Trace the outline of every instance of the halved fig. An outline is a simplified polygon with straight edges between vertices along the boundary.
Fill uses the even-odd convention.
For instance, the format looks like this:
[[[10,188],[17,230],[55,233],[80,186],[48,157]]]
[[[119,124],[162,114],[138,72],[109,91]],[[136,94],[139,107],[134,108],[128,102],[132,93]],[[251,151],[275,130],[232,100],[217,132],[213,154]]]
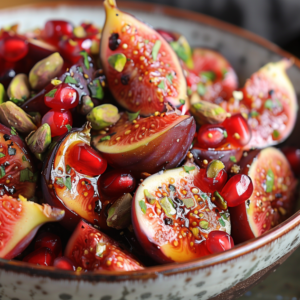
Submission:
[[[17,198],[20,194],[29,199],[34,196],[36,187],[37,175],[33,166],[33,162],[26,145],[17,134],[14,128],[10,129],[1,124],[0,125],[0,192],[0,196],[7,195]]]
[[[102,34],[100,49],[100,56],[103,68],[107,78],[108,84],[113,95],[120,105],[129,110],[135,112],[139,111],[144,116],[148,116],[156,111],[160,112],[164,111],[165,107],[164,103],[169,102],[175,106],[181,105],[180,100],[185,100],[187,92],[186,85],[186,81],[179,61],[174,51],[163,37],[157,32],[147,25],[141,22],[132,16],[119,10],[116,5],[115,0],[105,0],[104,4],[106,12],[106,19]]]
[[[54,206],[62,208],[66,210],[66,215],[62,223],[67,229],[73,229],[82,218],[101,227],[107,228],[106,223],[106,217],[102,217],[105,212],[105,206],[109,204],[116,198],[110,197],[109,200],[99,194],[97,182],[100,175],[105,171],[107,164],[100,154],[90,147],[90,125],[88,122],[81,130],[75,129],[66,135],[56,144],[44,165],[44,170],[42,174],[42,187],[46,202]]]
[[[85,271],[98,271],[102,270],[111,271],[130,271],[143,269],[140,263],[133,258],[130,254],[120,248],[119,244],[95,228],[83,221],[80,221],[69,240],[65,250],[65,256],[75,263],[76,267],[80,267]]]
[[[252,131],[252,137],[250,142],[244,149],[258,148],[262,148],[280,143],[288,137],[292,130],[296,121],[297,109],[297,98],[293,87],[286,73],[286,69],[291,66],[291,62],[287,60],[282,60],[275,63],[269,63],[260,69],[249,78],[241,91],[241,95],[238,95],[238,99],[233,98],[228,102],[221,102],[221,106],[231,113],[241,112],[249,115],[248,123]]]
[[[230,222],[230,217],[228,211],[217,208],[210,198],[211,194],[204,193],[201,186],[200,169],[195,164],[188,163],[182,167],[164,171],[155,174],[145,179],[140,185],[135,193],[132,208],[132,223],[137,237],[147,253],[155,260],[161,263],[174,262],[182,262],[197,258],[209,254],[205,241],[210,231],[220,230],[225,231],[230,234],[231,227]]]
[[[295,201],[295,193],[296,181],[289,164],[287,160],[280,150],[270,147],[262,150],[256,150],[249,152],[247,156],[242,159],[240,163],[241,170],[241,174],[247,174],[252,180],[254,188],[252,196],[244,203],[230,209],[232,228],[232,235],[236,244],[259,236],[288,218],[293,212]]]
[[[229,100],[232,96],[232,92],[238,88],[238,82],[237,75],[228,61],[218,52],[210,49],[200,48],[194,48],[192,54],[193,68],[188,67],[184,62],[183,67],[186,72],[186,76],[188,88],[188,94],[190,95],[195,92],[198,93],[202,100],[219,104],[223,100]]]
[[[46,204],[42,206],[36,203],[32,202],[21,196],[17,199],[13,198],[10,196],[5,195],[0,198],[0,207],[1,205],[0,214],[1,223],[0,230],[1,234],[0,241],[0,258],[12,259],[21,253],[28,245],[34,237],[37,231],[41,225],[47,222],[52,222],[61,220],[64,216],[64,211],[56,208],[52,208]]]
[[[169,169],[177,166],[184,158],[191,144],[196,128],[195,122],[193,117],[183,115],[179,115],[174,111],[165,114],[153,116],[146,118],[140,118],[130,121],[128,114],[123,114],[118,122],[106,132],[93,137],[92,142],[93,147],[100,151],[104,157],[113,168],[124,168],[138,175],[142,172],[147,172],[152,174],[164,168]]]

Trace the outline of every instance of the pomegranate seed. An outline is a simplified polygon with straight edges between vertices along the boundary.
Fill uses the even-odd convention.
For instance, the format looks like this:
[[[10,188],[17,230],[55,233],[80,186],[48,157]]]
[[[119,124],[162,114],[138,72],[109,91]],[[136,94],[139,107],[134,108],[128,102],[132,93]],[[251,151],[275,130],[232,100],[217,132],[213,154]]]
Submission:
[[[58,39],[62,37],[63,36],[68,36],[68,37],[72,36],[73,32],[73,25],[69,22],[61,20],[50,20],[45,23],[44,33],[46,38],[53,38]]]
[[[175,35],[171,32],[169,32],[165,30],[160,29],[156,29],[157,32],[169,43],[175,41],[176,41],[176,39]]]
[[[41,232],[37,237],[34,247],[35,250],[42,248],[46,248],[50,249],[55,257],[61,256],[62,252],[62,246],[60,237],[50,232]]]
[[[82,23],[81,25],[84,29],[86,33],[90,36],[93,36],[98,34],[99,33],[99,29],[96,27],[91,23]]]
[[[220,193],[221,195],[227,203],[229,207],[234,207],[239,205],[243,203],[248,199],[249,199],[253,192],[253,184],[251,179],[249,176],[242,174],[237,174],[239,175],[234,175],[226,184]]]
[[[57,258],[54,261],[53,266],[59,269],[75,271],[76,269],[76,267],[74,263],[67,257],[63,257],[65,256]]]
[[[197,137],[199,143],[202,149],[203,148],[216,148],[220,146],[226,142],[226,132],[225,128],[221,126],[209,125],[203,125],[199,130]]]
[[[219,253],[230,249],[234,247],[234,242],[231,236],[225,232],[223,231],[211,231],[208,235],[206,242],[207,249],[212,253]]]
[[[232,145],[236,147],[240,147],[244,146],[248,144],[251,138],[251,130],[246,119],[240,114],[236,114],[227,119],[223,122],[223,126],[226,128],[227,134],[228,135],[227,139]]]
[[[79,102],[79,96],[77,91],[66,83],[63,83],[45,95],[44,101],[47,106],[53,108],[57,110],[68,110],[77,106]],[[52,93],[50,92],[54,92],[56,93],[52,96],[46,96],[48,95]]]
[[[5,60],[10,62],[14,62],[18,61],[26,56],[28,52],[28,46],[27,42],[20,38],[16,36],[9,36],[0,40],[0,56],[2,56]]]
[[[298,176],[300,175],[300,149],[289,147],[290,148],[286,148],[282,149],[282,150],[290,164],[291,167],[295,175]]]
[[[35,250],[24,258],[23,261],[26,262],[37,265],[46,266],[53,266],[54,256],[52,252],[49,248],[44,247]]]
[[[64,134],[68,131],[68,128],[65,126],[68,125],[72,126],[72,114],[68,111],[57,111],[52,109],[45,114],[42,119],[42,124],[47,123],[48,123],[51,129],[51,136],[53,137],[58,136]]]
[[[100,153],[95,150],[90,146],[84,143],[78,143],[72,147],[70,155],[71,162],[72,166],[77,172],[90,176],[96,176],[104,173],[107,167],[107,161],[102,157]]]
[[[124,194],[125,193],[129,193],[134,191],[136,186],[136,180],[132,176],[130,173],[120,170],[114,170],[107,173],[100,177],[100,187],[103,192],[104,193],[108,196],[120,196]]]

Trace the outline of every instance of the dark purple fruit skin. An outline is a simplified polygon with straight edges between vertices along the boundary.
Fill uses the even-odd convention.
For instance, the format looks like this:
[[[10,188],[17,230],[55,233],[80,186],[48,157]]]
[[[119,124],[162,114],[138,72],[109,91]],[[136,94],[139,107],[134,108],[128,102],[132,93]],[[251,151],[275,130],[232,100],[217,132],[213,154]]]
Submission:
[[[170,169],[179,165],[186,156],[192,142],[196,129],[196,124],[193,117],[189,117],[178,124],[157,138],[148,143],[148,145],[139,147],[130,151],[122,153],[108,153],[100,152],[107,161],[108,164],[115,168],[124,168],[130,172],[138,178],[142,172],[146,172],[152,174],[164,169]],[[179,138],[180,142],[176,142]]]
[[[192,155],[193,154],[195,162],[201,167],[205,167],[208,165],[203,163],[203,160],[207,160],[209,164],[212,160],[220,160],[224,163],[226,172],[227,171],[229,171],[233,164],[238,163],[242,157],[243,153],[243,150],[239,148],[226,150],[210,150],[201,148],[196,143],[191,151]],[[230,159],[233,155],[236,159],[236,163]]]

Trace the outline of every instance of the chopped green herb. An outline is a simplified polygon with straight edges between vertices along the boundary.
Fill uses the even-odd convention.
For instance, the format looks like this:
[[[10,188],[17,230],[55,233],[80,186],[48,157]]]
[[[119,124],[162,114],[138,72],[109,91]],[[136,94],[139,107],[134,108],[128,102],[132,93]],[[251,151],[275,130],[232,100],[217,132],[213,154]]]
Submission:
[[[68,175],[69,174],[71,170],[71,168],[68,164],[66,167],[66,171]]]
[[[121,72],[122,72],[124,68],[127,61],[127,59],[125,55],[121,53],[117,53],[119,54],[114,54],[109,57],[108,60],[109,63],[111,67],[113,67],[116,71]]]
[[[71,191],[72,187],[71,177],[66,177],[65,185],[69,191],[70,189]]]
[[[152,49],[152,55],[154,62],[157,58],[157,56],[159,52],[161,45],[161,41],[159,40],[157,40],[154,45]]]
[[[56,178],[56,184],[60,185],[61,186],[65,186],[63,178],[59,177],[60,178]]]
[[[225,227],[226,224],[225,223],[223,219],[221,218],[218,219],[218,220],[221,225],[221,226]]]
[[[190,96],[192,95],[192,90],[189,86],[187,89],[187,93],[189,97]]]
[[[37,174],[35,174],[29,169],[27,168],[20,171],[20,182],[26,182],[24,181],[32,182],[36,182],[37,180]]]
[[[109,135],[108,136],[102,137],[100,140],[100,142],[110,140],[111,138]]]
[[[230,161],[235,162],[233,163],[237,162],[236,157],[234,156],[230,156]]]
[[[214,80],[216,76],[214,72],[212,71],[204,71],[206,72],[201,72],[200,75],[200,77],[204,78],[204,79],[212,81]]]
[[[128,116],[128,120],[131,121],[135,120],[139,115],[140,111],[134,113],[126,112]]]
[[[179,43],[175,41],[173,42],[171,42],[170,45],[173,49],[179,58],[181,58],[185,63],[189,58],[189,56],[185,48]]]
[[[165,85],[164,81],[162,81],[158,84],[158,88],[165,90]]]
[[[200,96],[201,96],[205,95],[206,91],[206,87],[201,83],[198,83],[197,87],[197,91]]]
[[[9,147],[8,150],[8,152],[9,156],[13,156],[16,155],[16,149],[14,148]]]
[[[80,55],[83,56],[84,62],[84,64],[87,70],[89,70],[90,66],[87,52],[86,51],[82,51],[81,50]]]
[[[70,84],[78,84],[77,80],[74,78],[68,75],[68,77],[67,75],[64,82]]]
[[[140,200],[139,203],[139,205],[143,213],[146,214],[147,208],[146,203],[142,200]]]
[[[0,178],[2,178],[6,175],[4,166],[1,166],[0,169]]]
[[[22,156],[22,161],[25,161],[23,162],[27,161],[27,157],[26,159],[25,155]]]
[[[271,110],[272,109],[274,105],[273,106],[273,101],[270,99],[266,100],[266,102],[264,103],[264,107]]]
[[[47,97],[54,97],[55,93],[56,93],[57,89],[54,89],[50,91],[46,94],[44,95]]]
[[[14,98],[13,97],[8,100],[14,103],[19,106],[23,104],[25,101],[26,100]]]
[[[188,172],[195,169],[195,166],[183,166],[183,167],[185,171],[185,172],[190,173]]]
[[[94,79],[92,86],[90,83],[88,86],[89,92],[90,90],[91,97],[99,100],[103,99],[104,95],[104,92],[101,84],[99,79]]]
[[[251,110],[251,114],[250,112],[251,117],[255,117],[259,116],[259,113],[257,111],[253,110],[252,112]]]
[[[274,183],[274,174],[272,170],[270,168],[267,173],[266,180],[266,192],[268,193],[272,192]]]
[[[68,129],[68,133],[69,132],[72,130],[72,126],[68,124],[64,126]]]
[[[223,132],[223,135],[226,139],[228,136],[227,131],[225,129]]]
[[[172,73],[171,73],[167,75],[166,78],[172,86],[173,82],[172,81],[174,77]]]
[[[228,220],[228,218],[226,214],[224,213],[219,215],[221,215],[221,216],[224,220]]]
[[[181,99],[179,99],[179,101],[183,106],[185,104],[185,100]]]
[[[5,157],[5,154],[4,153],[0,153],[0,158]],[[24,156],[23,155],[23,157],[24,157]]]
[[[203,229],[208,229],[208,227],[209,223],[207,221],[203,220],[199,222],[200,227]]]
[[[278,130],[274,130],[273,132],[273,136],[276,140],[280,135],[280,134]]]
[[[17,132],[15,128],[13,127],[11,127],[11,134],[13,135],[17,135]]]

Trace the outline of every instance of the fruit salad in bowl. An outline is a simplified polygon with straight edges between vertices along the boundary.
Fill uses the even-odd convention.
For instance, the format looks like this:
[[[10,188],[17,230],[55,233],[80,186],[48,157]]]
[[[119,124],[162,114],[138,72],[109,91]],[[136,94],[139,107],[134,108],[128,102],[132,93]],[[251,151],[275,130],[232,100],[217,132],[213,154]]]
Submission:
[[[60,299],[93,298],[98,289],[102,299],[118,299],[122,296],[147,298],[156,297],[150,289],[157,289],[160,299],[211,299],[231,298],[242,293],[241,285],[249,286],[286,259],[298,245],[297,229],[300,225],[300,217],[296,212],[297,189],[300,161],[297,148],[281,148],[281,144],[289,137],[295,126],[297,117],[297,99],[295,89],[286,72],[289,68],[295,68],[293,59],[284,58],[264,63],[241,85],[238,80],[239,74],[224,55],[208,47],[192,47],[183,33],[161,27],[153,28],[117,6],[115,0],[104,0],[105,21],[101,26],[94,22],[75,23],[62,19],[47,19],[44,25],[32,30],[20,31],[16,25],[3,26],[0,32],[0,203],[0,271],[8,274],[6,285],[9,295],[14,295],[9,287],[14,277],[21,285],[33,276],[42,281],[37,289],[45,294]],[[173,287],[176,275],[191,288],[185,292],[167,293]],[[75,293],[74,284],[78,279],[84,286]],[[145,279],[144,291],[137,283]],[[230,267],[234,277],[225,276]],[[58,283],[57,279],[67,280],[67,284]],[[210,278],[211,274],[220,284]]]

